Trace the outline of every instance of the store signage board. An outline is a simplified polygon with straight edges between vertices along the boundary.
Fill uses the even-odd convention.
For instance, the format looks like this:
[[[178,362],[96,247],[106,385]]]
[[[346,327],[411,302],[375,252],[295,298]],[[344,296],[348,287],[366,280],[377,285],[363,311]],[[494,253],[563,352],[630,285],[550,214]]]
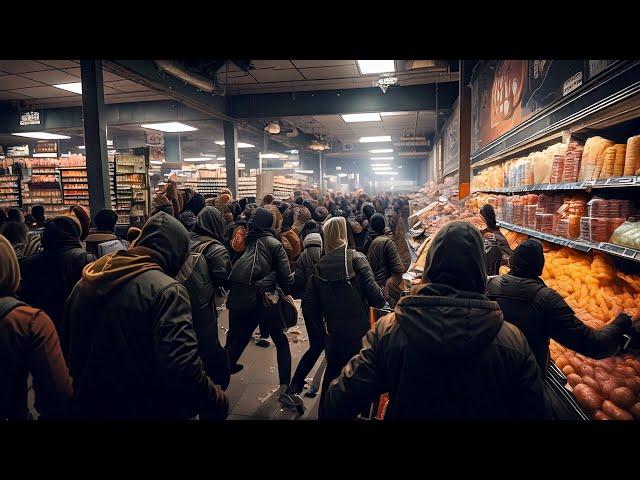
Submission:
[[[582,85],[583,76],[583,72],[579,71],[570,78],[565,81],[563,87],[563,97],[570,93]]]
[[[38,141],[34,149],[34,153],[38,154],[39,153],[58,153],[58,142],[52,141]]]
[[[21,113],[20,118],[19,125],[22,126],[41,125],[41,116],[40,112],[36,111],[28,111],[30,112]]]
[[[164,147],[164,137],[162,132],[146,130],[145,131],[146,144],[149,146],[153,146]]]
[[[29,146],[27,145],[19,145],[17,146],[13,146],[7,147],[6,156],[9,157],[28,157],[29,155]]]

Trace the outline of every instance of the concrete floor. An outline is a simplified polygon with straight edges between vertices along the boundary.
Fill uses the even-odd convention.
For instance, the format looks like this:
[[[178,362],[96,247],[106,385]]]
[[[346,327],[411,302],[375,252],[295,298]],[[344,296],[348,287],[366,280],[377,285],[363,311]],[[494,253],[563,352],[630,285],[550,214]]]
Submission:
[[[304,401],[305,411],[303,415],[299,415],[296,410],[285,406],[278,401],[279,391],[279,385],[275,346],[271,343],[268,348],[258,347],[252,340],[247,347],[239,361],[244,366],[243,370],[232,376],[230,384],[226,391],[230,404],[230,411],[229,420],[316,420],[319,403],[319,394],[314,398],[309,398],[301,395]],[[289,330],[301,332],[297,335],[289,334],[292,363],[292,375],[300,359],[309,346],[304,322],[299,318],[298,325]],[[220,339],[223,346],[226,342],[226,334],[228,327],[228,311],[221,311],[219,317]],[[313,376],[323,357],[322,355],[309,376]]]

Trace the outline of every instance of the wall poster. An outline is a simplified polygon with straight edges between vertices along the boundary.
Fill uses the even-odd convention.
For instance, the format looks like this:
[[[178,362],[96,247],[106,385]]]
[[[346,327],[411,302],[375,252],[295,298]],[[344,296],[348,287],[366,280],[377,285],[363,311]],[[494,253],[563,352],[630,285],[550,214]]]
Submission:
[[[443,140],[443,177],[457,170],[459,165],[459,116],[458,101],[456,100],[453,105],[451,114],[444,125],[442,134]]]

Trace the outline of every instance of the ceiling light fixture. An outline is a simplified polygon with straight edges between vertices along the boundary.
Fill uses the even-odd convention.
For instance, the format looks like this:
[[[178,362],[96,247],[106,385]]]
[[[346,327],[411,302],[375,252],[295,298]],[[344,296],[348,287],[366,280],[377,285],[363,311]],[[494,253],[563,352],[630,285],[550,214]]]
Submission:
[[[375,154],[386,153],[393,153],[393,149],[389,148],[390,149],[375,149],[369,150],[369,153]]]
[[[50,140],[61,139],[67,139],[72,138],[69,136],[56,134],[45,132],[26,132],[22,133],[14,133],[11,135],[29,138],[40,139]]]
[[[162,165],[164,162],[165,161],[157,160],[150,160],[149,163],[153,165]]]
[[[312,174],[315,172],[312,170],[299,170],[297,169],[293,172],[300,174]]]
[[[345,177],[349,174],[345,173],[340,173],[336,175],[339,177]]]
[[[363,75],[375,74],[393,72],[395,71],[395,60],[357,60],[358,65],[361,73]]]
[[[389,116],[398,116],[407,115],[411,112],[380,112],[380,114],[382,117]]]
[[[264,159],[284,159],[282,160],[289,158],[287,157],[289,156],[275,153],[265,153],[267,154],[263,154],[260,156]]]
[[[183,161],[188,162],[204,162],[216,159],[212,157],[189,157],[187,158],[183,158]]]
[[[389,166],[383,166],[385,167],[379,166],[381,167],[372,167],[372,170],[377,171],[391,170],[393,168]]]
[[[374,174],[379,175],[397,175],[398,173],[399,172],[385,171],[374,171]]]
[[[395,158],[392,156],[386,156],[382,157],[371,157],[370,160],[392,160]]]
[[[150,129],[170,133],[176,133],[180,132],[195,131],[199,129],[179,122],[165,122],[163,123],[145,124],[141,124],[142,128]]]
[[[359,142],[362,143],[366,143],[385,142],[390,142],[391,140],[391,136],[387,135],[383,135],[381,136],[372,136],[360,137]]]
[[[53,87],[74,93],[78,94],[82,94],[82,83],[80,82],[71,82],[73,83],[54,84]]]
[[[368,113],[346,114],[341,114],[342,119],[347,123],[364,122],[378,122],[382,121],[381,117],[380,117],[379,113],[376,112],[372,113]]]
[[[239,147],[237,148],[255,148],[255,145],[247,143],[242,142],[238,142],[237,146]],[[226,143],[222,140],[220,141],[215,141],[215,144],[222,146],[226,145],[224,144]]]
[[[388,163],[375,163],[371,164],[371,167],[388,167],[391,165]]]

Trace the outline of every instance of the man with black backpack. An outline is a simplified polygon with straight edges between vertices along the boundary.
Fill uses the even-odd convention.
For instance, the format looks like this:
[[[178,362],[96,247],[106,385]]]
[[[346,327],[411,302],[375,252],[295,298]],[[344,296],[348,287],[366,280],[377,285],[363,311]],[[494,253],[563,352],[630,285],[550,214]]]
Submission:
[[[220,211],[213,207],[208,206],[203,208],[198,215],[194,229],[190,234],[190,256],[176,278],[186,287],[190,295],[193,322],[198,340],[198,347],[208,375],[225,390],[230,382],[229,364],[227,354],[219,341],[216,304],[221,305],[224,301],[229,285],[228,277],[231,271],[231,264],[228,252],[224,245],[224,236],[225,220]]]
[[[321,404],[330,382],[339,375],[341,370],[360,349],[362,339],[370,327],[368,306],[382,308],[385,304],[383,293],[376,283],[372,270],[366,258],[363,254],[347,248],[347,225],[344,217],[333,217],[324,224],[324,237],[325,253],[316,265],[314,274],[310,277],[307,287],[309,291],[305,306],[305,321],[318,325],[324,324],[327,332],[325,351],[327,366],[322,385]]]

